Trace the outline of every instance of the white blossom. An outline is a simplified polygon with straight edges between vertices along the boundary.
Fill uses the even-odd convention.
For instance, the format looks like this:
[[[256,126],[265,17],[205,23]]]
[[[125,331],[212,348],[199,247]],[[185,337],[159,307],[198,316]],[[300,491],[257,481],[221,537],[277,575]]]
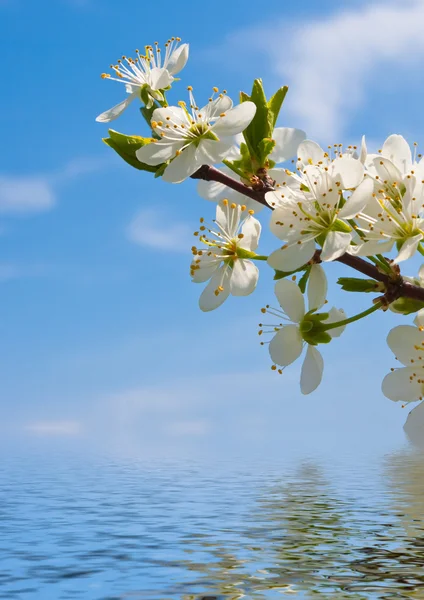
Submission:
[[[305,139],[306,135],[302,130],[285,127],[274,128],[273,137],[276,143],[274,149],[268,158],[276,164],[284,162],[296,155],[299,144]],[[231,201],[240,204],[245,204],[248,208],[252,208],[257,212],[263,209],[263,205],[251,199],[219,182],[199,181],[197,189],[199,195],[207,200],[218,202],[226,197]],[[289,179],[286,173],[285,169],[274,167],[267,170],[267,174],[269,178],[275,181],[277,186],[286,185]],[[240,145],[243,141],[243,137],[239,136],[237,143],[226,157],[227,160],[236,161],[240,161],[242,158],[240,150]],[[219,169],[230,177],[236,178],[246,185],[251,185],[252,181],[237,176],[232,169],[224,165]]]
[[[163,57],[157,43],[154,48],[146,45],[145,55],[136,50],[136,59],[124,56],[118,60],[116,65],[110,65],[116,77],[106,73],[102,73],[102,78],[120,82],[125,84],[128,97],[122,102],[98,116],[95,121],[102,122],[109,122],[117,118],[130,104],[136,97],[140,97],[141,88],[145,86],[150,97],[155,100],[163,100],[162,91],[168,89],[174,80],[174,76],[183,69],[188,59],[189,49],[188,44],[179,45],[181,38],[171,38],[165,45],[165,53]]]
[[[199,305],[202,311],[210,311],[220,306],[230,294],[237,296],[245,296],[251,294],[256,287],[259,274],[258,268],[249,258],[253,257],[258,246],[261,226],[258,220],[253,217],[253,210],[247,211],[246,206],[240,206],[225,199],[217,205],[216,212],[215,229],[208,227],[201,218],[200,231],[194,233],[204,245],[201,249],[193,246],[192,250],[194,255],[190,270],[193,282],[198,283],[209,282],[200,296]]]
[[[141,162],[151,165],[158,165],[170,161],[163,174],[163,180],[178,184],[191,175],[202,165],[212,165],[220,162],[227,156],[234,144],[234,136],[242,132],[251,123],[256,111],[256,107],[253,102],[244,102],[234,107],[230,98],[223,93],[215,99],[211,98],[206,106],[200,109],[196,104],[191,87],[189,87],[190,107],[187,107],[185,102],[180,102],[178,107],[157,108],[153,113],[151,125],[159,139],[152,139],[152,143],[145,145],[137,151],[136,156]],[[219,91],[214,87],[215,92]]]
[[[367,176],[374,184],[366,205],[357,217],[358,231],[362,232],[362,242],[356,247],[350,248],[350,253],[365,256],[390,252],[396,243],[399,251],[393,262],[397,263],[411,258],[418,249],[424,238],[424,163],[422,158],[417,162],[417,157],[412,155],[411,149],[403,137],[397,134],[389,136],[379,154],[367,156],[365,163],[367,168]]]
[[[398,326],[391,330],[387,338],[387,343],[397,359],[403,366],[399,368],[393,368],[389,374],[384,378],[382,385],[382,390],[385,396],[394,401],[410,402],[423,399],[424,393],[424,312],[419,311],[415,320],[416,326],[404,325]]]
[[[368,200],[372,183],[362,182],[346,201],[343,195],[341,181],[341,169],[337,169],[337,174],[330,175],[330,171],[310,165],[303,168],[301,174],[301,181],[296,190],[289,186],[266,194],[267,203],[277,206],[272,213],[270,227],[272,232],[286,243],[269,256],[268,263],[272,268],[283,271],[293,271],[305,264],[312,258],[316,249],[316,241],[322,246],[321,260],[325,262],[335,260],[347,251],[352,241],[352,226],[348,223],[364,206]],[[359,171],[354,167],[354,175],[349,174],[349,168],[360,161],[349,157],[343,165],[343,179],[350,183],[357,182]]]
[[[275,333],[269,344],[269,352],[274,364],[272,368],[282,374],[284,368],[298,359],[306,345],[307,349],[301,372],[300,386],[302,394],[308,394],[314,391],[321,382],[324,365],[322,356],[314,344],[306,342],[304,338],[310,333],[315,313],[326,303],[327,283],[324,271],[320,265],[312,265],[308,283],[308,312],[306,312],[304,298],[299,286],[291,280],[281,279],[275,285],[275,294],[282,310],[268,306],[261,311],[282,321],[274,324],[260,324],[260,336],[264,333]],[[340,321],[346,318],[344,311],[332,308],[325,319],[316,321],[324,325]],[[344,326],[328,330],[329,337],[338,337],[344,331]],[[269,331],[262,329],[270,327]]]

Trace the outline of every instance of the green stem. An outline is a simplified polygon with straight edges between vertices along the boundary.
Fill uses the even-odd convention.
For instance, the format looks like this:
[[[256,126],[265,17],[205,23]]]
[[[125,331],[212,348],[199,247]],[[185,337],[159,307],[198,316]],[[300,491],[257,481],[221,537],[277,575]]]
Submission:
[[[378,302],[370,308],[365,311],[354,316],[338,322],[332,323],[325,327],[325,331],[333,329],[350,324],[363,318],[369,315],[378,310],[382,307],[382,302]],[[325,325],[325,323],[322,324]]]
[[[422,244],[419,244],[418,249],[419,253],[424,256],[424,250],[422,246],[420,245]]]
[[[225,159],[221,162],[225,165],[240,177],[243,178],[245,177],[245,173],[244,173],[240,170],[239,170],[229,161]]]
[[[379,254],[376,255],[376,256],[380,261],[382,267],[385,271],[387,273],[391,276],[393,272],[391,267],[387,260],[383,255]]]
[[[257,255],[251,258],[254,260],[258,260],[265,261],[268,259],[268,256],[262,255]]]

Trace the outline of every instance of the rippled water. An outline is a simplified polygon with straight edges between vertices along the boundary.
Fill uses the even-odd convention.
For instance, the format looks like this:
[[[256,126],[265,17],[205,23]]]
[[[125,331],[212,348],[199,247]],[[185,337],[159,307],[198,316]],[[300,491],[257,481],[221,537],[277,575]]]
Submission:
[[[299,459],[280,465],[204,465],[192,463],[149,463],[129,461],[54,459],[42,462],[32,458],[3,461],[0,472],[0,598],[13,599],[161,599],[278,598],[285,594],[300,598],[424,598],[424,456],[407,449],[374,461],[321,461]]]

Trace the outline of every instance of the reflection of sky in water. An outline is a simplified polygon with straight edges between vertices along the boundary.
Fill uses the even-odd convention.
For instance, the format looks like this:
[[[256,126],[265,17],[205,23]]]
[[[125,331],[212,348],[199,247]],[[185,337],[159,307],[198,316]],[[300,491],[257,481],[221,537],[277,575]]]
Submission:
[[[424,551],[423,511],[424,507],[424,456],[402,447],[390,454],[351,458],[334,456],[287,459],[276,462],[197,463],[99,459],[59,455],[50,457],[25,454],[2,462],[0,497],[0,598],[24,600],[82,598],[101,600],[146,598],[151,600],[182,598],[186,600],[207,596],[223,598],[274,598],[290,594],[302,598],[422,598]]]

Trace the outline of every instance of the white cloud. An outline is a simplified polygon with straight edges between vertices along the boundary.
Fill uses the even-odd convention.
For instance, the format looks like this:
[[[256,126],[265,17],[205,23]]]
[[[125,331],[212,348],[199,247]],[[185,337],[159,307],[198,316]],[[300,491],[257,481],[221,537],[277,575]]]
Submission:
[[[29,215],[51,210],[57,202],[57,188],[70,181],[90,173],[103,169],[109,164],[108,160],[92,158],[78,158],[70,161],[55,173],[30,176],[20,176],[0,174],[0,214]]]
[[[366,88],[368,84],[377,85],[379,77],[390,78],[394,86],[399,85],[399,80],[393,71],[393,67],[411,70],[419,66],[424,54],[424,37],[423,33],[424,7],[422,0],[398,0],[394,2],[375,2],[343,10],[320,19],[295,21],[286,18],[260,29],[256,28],[239,32],[229,40],[235,52],[243,53],[261,50],[266,54],[272,71],[282,82],[291,85],[285,109],[291,116],[290,125],[304,128],[310,137],[316,137],[328,143],[337,142],[351,116],[366,100]]]
[[[37,277],[44,276],[47,272],[47,268],[43,265],[34,265],[24,266],[15,264],[7,263],[0,264],[0,282],[3,282],[18,279],[30,277]]]
[[[55,193],[48,180],[38,177],[24,177],[0,176],[0,213],[7,214],[5,213],[23,214],[43,212],[52,208],[56,201]]]
[[[27,424],[24,428],[26,432],[41,436],[76,436],[81,434],[83,429],[81,423],[74,421],[41,421]]]
[[[192,244],[192,233],[190,229],[185,223],[171,223],[169,213],[165,214],[151,209],[142,209],[132,220],[127,229],[127,236],[129,240],[139,245],[165,251],[168,250],[187,253]]]

